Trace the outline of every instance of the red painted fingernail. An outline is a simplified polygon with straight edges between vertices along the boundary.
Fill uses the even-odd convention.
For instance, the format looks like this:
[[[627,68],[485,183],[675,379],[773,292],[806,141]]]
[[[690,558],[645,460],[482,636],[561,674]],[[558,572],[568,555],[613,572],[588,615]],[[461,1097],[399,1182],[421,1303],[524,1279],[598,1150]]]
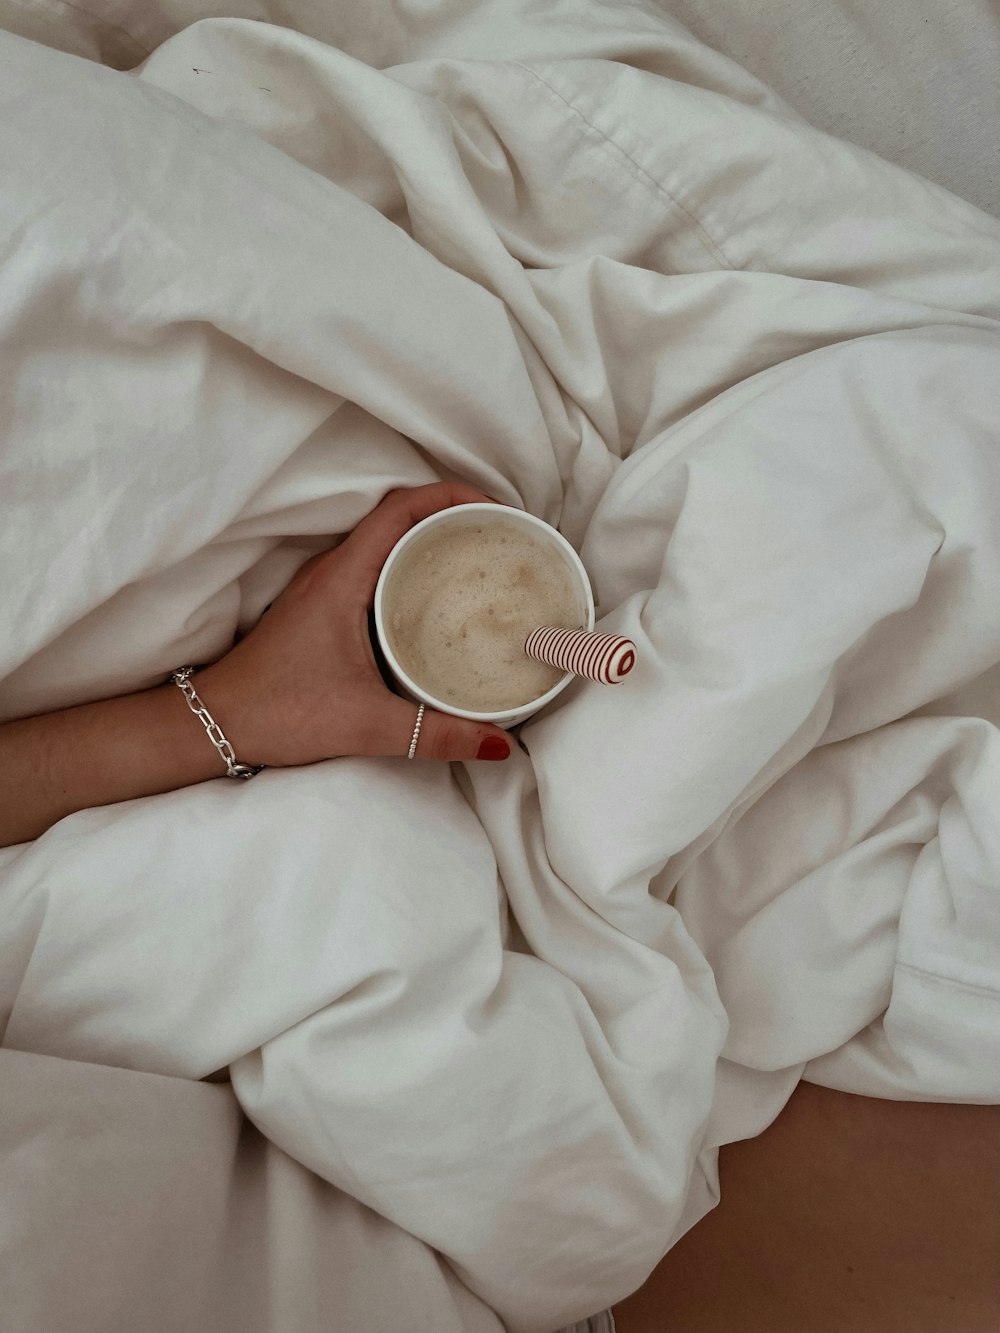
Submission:
[[[477,760],[506,760],[512,751],[509,742],[497,736],[488,736],[482,742],[477,753]]]

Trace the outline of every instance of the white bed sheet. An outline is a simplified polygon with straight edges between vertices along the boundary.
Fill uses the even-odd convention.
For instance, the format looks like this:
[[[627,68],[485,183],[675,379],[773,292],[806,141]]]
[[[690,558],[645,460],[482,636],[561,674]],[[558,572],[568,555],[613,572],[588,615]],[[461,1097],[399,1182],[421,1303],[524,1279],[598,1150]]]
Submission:
[[[540,1333],[625,1295],[714,1200],[716,1146],[764,1127],[801,1075],[874,1095],[991,1100],[998,1096],[998,710],[996,362],[1000,313],[1000,227],[953,195],[813,130],[760,84],[650,8],[574,4],[302,10],[299,36],[274,25],[117,6],[83,33],[99,54],[156,48],[134,75],[0,34],[5,263],[0,271],[6,427],[1,709],[9,716],[154,682],[183,660],[207,660],[256,615],[316,542],[345,531],[390,487],[454,473],[560,524],[590,567],[606,624],[637,639],[642,663],[620,692],[577,690],[525,730],[514,760],[484,772],[343,761],[81,814],[0,859],[5,1045],[36,1057],[192,1082],[228,1065],[241,1104],[277,1147],[447,1261],[468,1289],[473,1324],[491,1306],[510,1330]],[[457,1299],[429,1266],[431,1301]]]
[[[729,56],[763,80],[816,127],[868,149],[950,189],[995,216],[1000,216],[1000,7],[992,0],[770,0],[766,5],[748,5],[738,0],[660,0],[662,7],[713,48]]]
[[[427,1246],[330,1186],[263,1139],[242,1114],[230,1087],[0,1049],[0,1153],[3,1163],[0,1247],[3,1263],[4,1329],[51,1333],[74,1330],[140,1330],[144,1333],[356,1333],[397,1333],[410,1328],[436,1333],[503,1333],[499,1321]]]
[[[949,189],[993,215],[1000,215],[1000,9],[994,0],[858,0],[771,0],[766,6],[745,4],[740,0],[650,0],[662,13],[682,22],[696,38],[752,74],[818,128],[866,148]],[[68,7],[55,0],[0,0],[0,27],[124,70],[132,67],[176,31],[203,17],[222,13],[285,24],[325,40],[343,21],[343,14],[332,23],[325,6],[300,0],[269,6],[266,0],[235,0],[225,8],[202,0],[163,0],[155,6],[136,0]],[[515,13],[508,26],[513,34],[521,27]],[[361,58],[371,59],[370,47],[361,46]]]

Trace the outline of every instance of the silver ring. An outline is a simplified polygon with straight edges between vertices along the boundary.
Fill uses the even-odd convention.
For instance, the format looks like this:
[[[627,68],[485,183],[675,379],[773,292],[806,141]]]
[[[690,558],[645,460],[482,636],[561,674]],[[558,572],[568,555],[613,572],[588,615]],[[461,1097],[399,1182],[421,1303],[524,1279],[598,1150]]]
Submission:
[[[420,703],[418,709],[417,716],[407,756],[411,761],[415,756],[417,746],[425,709],[425,703]]]

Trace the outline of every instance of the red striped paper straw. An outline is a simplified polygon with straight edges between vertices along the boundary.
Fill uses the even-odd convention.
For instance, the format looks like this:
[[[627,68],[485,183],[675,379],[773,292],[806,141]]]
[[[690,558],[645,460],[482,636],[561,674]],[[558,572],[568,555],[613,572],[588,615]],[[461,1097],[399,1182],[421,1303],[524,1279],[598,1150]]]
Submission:
[[[606,684],[618,684],[631,670],[635,663],[636,651],[634,643],[627,638],[586,630],[571,630],[540,626],[529,635],[525,644],[525,653],[531,657],[563,670]]]

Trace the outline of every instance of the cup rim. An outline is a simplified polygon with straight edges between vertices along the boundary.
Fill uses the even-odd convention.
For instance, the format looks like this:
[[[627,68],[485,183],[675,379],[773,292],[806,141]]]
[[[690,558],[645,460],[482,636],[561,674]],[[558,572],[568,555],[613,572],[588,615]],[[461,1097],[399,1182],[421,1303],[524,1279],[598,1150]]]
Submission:
[[[575,679],[574,673],[567,672],[543,695],[511,708],[487,712],[463,709],[440,700],[412,679],[399,662],[389,643],[383,616],[384,591],[393,567],[406,549],[422,532],[443,522],[475,513],[494,514],[498,511],[543,532],[562,552],[576,573],[584,593],[587,629],[592,630],[595,624],[595,604],[590,579],[579,555],[566,538],[555,527],[525,510],[498,502],[472,502],[456,504],[438,511],[417,523],[399,538],[384,562],[376,586],[374,600],[374,617],[379,644],[390,670],[402,686],[418,700],[440,712],[468,720],[485,722],[501,726],[521,720],[545,707]]]

